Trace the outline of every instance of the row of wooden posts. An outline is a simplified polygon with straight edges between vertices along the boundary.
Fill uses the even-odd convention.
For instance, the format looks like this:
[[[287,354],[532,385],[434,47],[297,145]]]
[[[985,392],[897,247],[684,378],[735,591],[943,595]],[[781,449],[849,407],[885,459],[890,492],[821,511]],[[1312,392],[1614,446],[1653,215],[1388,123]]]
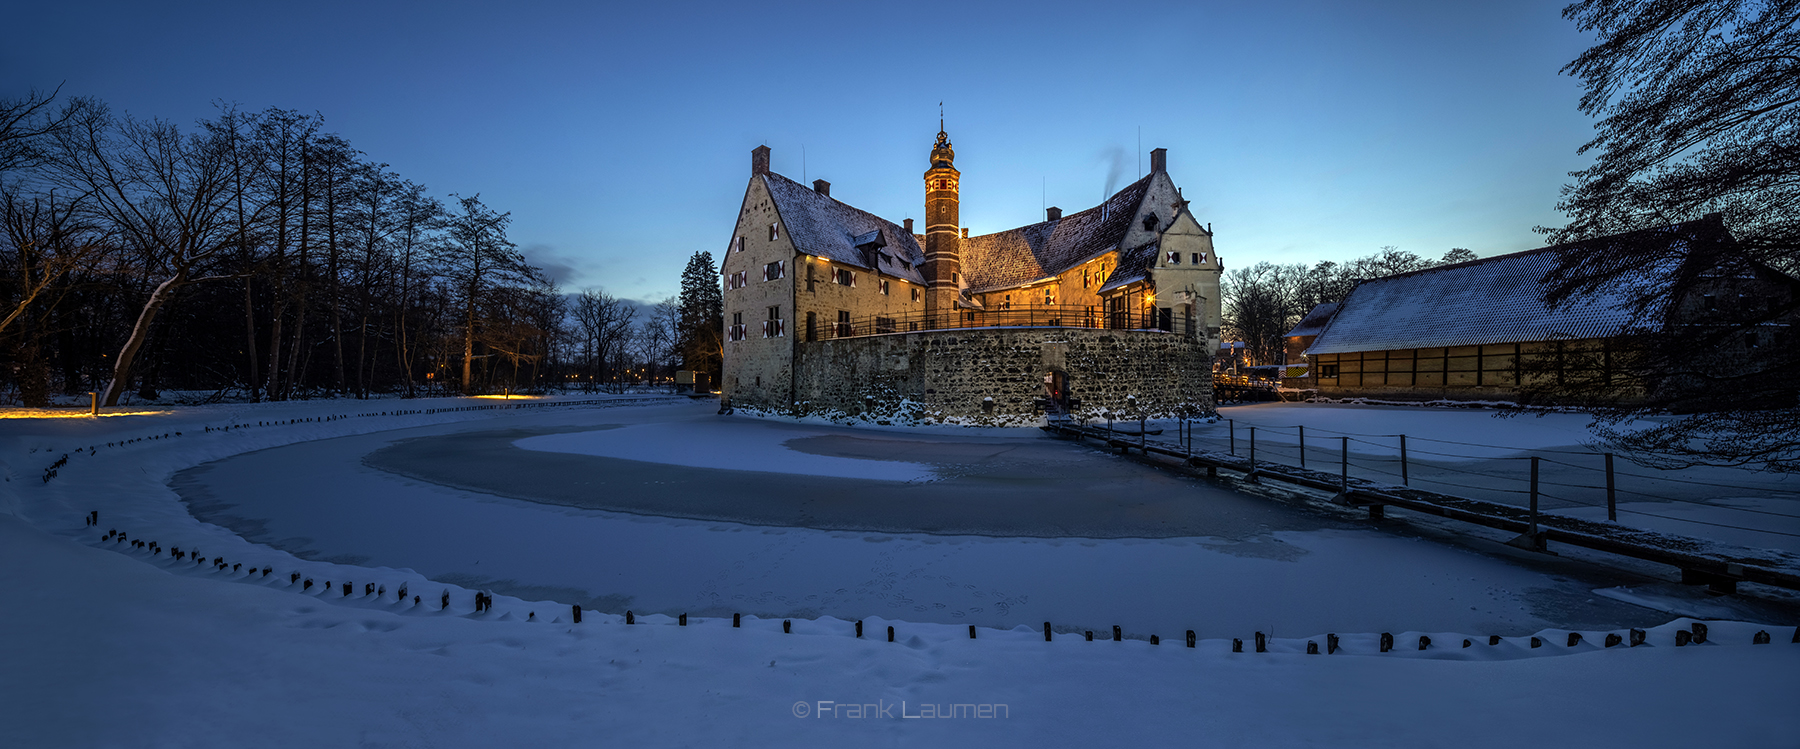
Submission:
[[[1708,626],[1702,622],[1693,622],[1690,628],[1676,631],[1674,643],[1677,647],[1706,643],[1709,637]],[[1269,636],[1259,630],[1253,634],[1254,653],[1267,653]],[[1633,627],[1629,632],[1629,648],[1646,644],[1647,632]],[[476,612],[491,610],[492,596],[483,592],[475,592]],[[311,590],[315,581],[294,570],[290,575],[290,584],[303,584],[303,590]],[[1395,639],[1391,633],[1383,632],[1379,638],[1379,652],[1386,653],[1394,649]],[[111,529],[100,539],[118,544],[128,541],[127,532]],[[192,555],[197,566],[207,561],[195,551],[183,552],[176,547],[170,550],[171,560]],[[1325,654],[1335,654],[1340,648],[1339,637],[1335,633],[1326,635]],[[1627,643],[1627,638],[1616,633],[1608,633],[1603,642],[1607,649]],[[157,555],[162,549],[157,542],[140,540],[131,541],[132,548],[145,548]],[[210,560],[215,569],[238,571],[242,565],[229,563],[221,557]],[[1760,630],[1753,635],[1752,644],[1770,644],[1773,636],[1766,630]],[[366,583],[363,594],[385,596],[385,585]],[[1581,633],[1571,632],[1566,635],[1566,646],[1573,648],[1583,641]],[[1185,632],[1185,647],[1197,648],[1197,633],[1190,629]],[[583,608],[578,604],[570,606],[573,623],[582,623]],[[1046,643],[1055,640],[1051,622],[1044,621],[1042,631]],[[98,527],[99,513],[96,509],[84,516],[84,524]],[[1433,642],[1428,635],[1419,635],[1417,650],[1427,650]],[[269,577],[273,567],[265,566],[260,569],[252,567],[248,574]],[[1111,641],[1122,642],[1124,638],[1121,626],[1112,625]],[[408,595],[408,586],[403,582],[397,589],[397,602],[404,602]],[[450,593],[446,589],[440,596],[440,610],[450,608]],[[355,589],[354,583],[341,582],[341,596],[348,597]],[[1317,641],[1307,640],[1306,654],[1321,654]],[[1232,638],[1231,652],[1243,653],[1244,640]],[[864,636],[864,622],[858,619],[854,624],[855,638]],[[636,625],[635,611],[627,610],[624,617],[627,625]],[[1534,649],[1543,646],[1542,638],[1533,636],[1529,638],[1529,646]],[[742,626],[742,613],[733,613],[732,626],[737,628]],[[1498,646],[1503,638],[1498,635],[1489,635],[1487,645]],[[783,633],[792,634],[792,619],[783,619]],[[887,642],[896,641],[896,628],[887,626]],[[688,614],[682,612],[677,618],[678,626],[688,626]],[[969,639],[977,639],[977,625],[968,625]],[[1800,644],[1800,627],[1796,627],[1790,642]],[[1084,641],[1094,642],[1094,631],[1084,630]],[[1474,641],[1465,637],[1461,642],[1462,649],[1472,647]],[[1160,636],[1152,634],[1149,639],[1150,645],[1160,645]],[[335,587],[330,580],[323,587],[327,592]],[[412,603],[419,606],[422,597],[415,595]],[[530,612],[528,620],[535,621],[535,612]]]
[[[1609,521],[1617,522],[1616,480],[1613,453],[1603,453],[1604,463],[1606,506]],[[1529,486],[1529,503],[1531,518],[1531,534],[1538,533],[1539,479],[1539,456],[1529,456],[1530,463]],[[1401,433],[1398,437],[1399,467],[1403,486],[1410,486],[1410,463],[1408,455],[1407,435]],[[1340,485],[1343,490],[1348,491],[1349,436],[1340,437]],[[1256,462],[1256,426],[1248,426],[1248,455],[1250,474],[1254,477]],[[1304,424],[1295,427],[1298,432],[1299,468],[1306,469],[1306,441]],[[1184,418],[1178,431],[1183,448],[1191,453],[1193,446],[1191,427]],[[1228,453],[1236,456],[1237,444],[1234,420],[1228,419]]]

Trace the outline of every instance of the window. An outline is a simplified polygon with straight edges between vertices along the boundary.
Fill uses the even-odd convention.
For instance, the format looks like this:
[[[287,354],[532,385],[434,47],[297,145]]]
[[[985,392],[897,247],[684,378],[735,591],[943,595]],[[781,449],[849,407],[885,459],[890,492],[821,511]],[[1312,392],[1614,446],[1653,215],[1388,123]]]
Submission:
[[[1191,264],[1196,265],[1200,265],[1202,261],[1202,253],[1191,253]]]
[[[1207,253],[1194,253],[1193,264],[1198,265],[1203,263],[1206,261]]]
[[[1046,306],[1051,306],[1055,304],[1053,289],[1047,287],[1044,292],[1043,303]]]
[[[1319,368],[1319,378],[1337,378],[1339,375],[1339,364],[1320,364]]]
[[[951,279],[953,283],[960,283],[960,274],[953,271],[952,275],[952,279]]]
[[[920,297],[920,290],[916,287],[911,289],[911,301],[919,301]]]
[[[731,245],[731,252],[741,252],[744,250],[745,242],[745,238],[741,235],[733,238]]]
[[[746,331],[742,321],[742,312],[734,312],[732,318],[732,324],[728,332],[728,338],[732,341],[743,341],[746,337]]]
[[[781,309],[779,305],[767,307],[768,318],[763,324],[763,338],[769,338],[782,337],[785,333],[781,316]]]
[[[1002,300],[1000,306],[1000,310],[1009,310],[1011,307],[1011,294],[1006,294],[1002,296]]]
[[[1176,251],[1170,251],[1166,253],[1166,263],[1170,265],[1179,265],[1181,262],[1181,253]]]
[[[1085,269],[1082,272],[1082,284],[1083,288],[1089,288],[1091,284],[1091,274],[1089,270]]]
[[[833,281],[837,284],[854,288],[856,286],[855,279],[855,272],[842,268],[833,270]]]
[[[853,335],[853,330],[850,321],[850,313],[846,310],[839,310],[837,314],[838,321],[836,335],[839,337],[847,337]]]
[[[771,223],[769,227],[769,240],[774,241],[778,239],[779,235],[779,228],[778,223]]]
[[[729,289],[738,289],[747,286],[747,271],[739,271],[731,275],[727,287]]]
[[[880,294],[885,295],[890,295],[890,282],[885,279],[879,281],[878,285]]]
[[[777,261],[765,264],[763,271],[762,281],[769,281],[779,279],[785,277],[785,261]]]

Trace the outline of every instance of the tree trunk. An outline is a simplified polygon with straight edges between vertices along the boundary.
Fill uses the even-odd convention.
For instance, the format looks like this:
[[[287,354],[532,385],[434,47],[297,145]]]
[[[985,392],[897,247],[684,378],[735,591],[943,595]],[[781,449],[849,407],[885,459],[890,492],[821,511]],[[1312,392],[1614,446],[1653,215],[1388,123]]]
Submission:
[[[102,406],[115,407],[130,375],[132,364],[139,350],[147,338],[153,321],[167,301],[174,287],[183,282],[187,274],[185,268],[161,283],[152,291],[133,328],[129,338],[122,348],[114,364],[113,374],[102,396]]]

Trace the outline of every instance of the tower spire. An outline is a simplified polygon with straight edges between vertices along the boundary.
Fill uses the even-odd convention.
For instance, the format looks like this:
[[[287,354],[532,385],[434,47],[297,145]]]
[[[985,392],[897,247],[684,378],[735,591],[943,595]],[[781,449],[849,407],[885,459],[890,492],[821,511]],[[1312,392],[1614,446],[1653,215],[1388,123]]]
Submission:
[[[930,154],[929,167],[923,175],[926,189],[925,265],[922,269],[928,287],[924,305],[927,315],[955,315],[955,303],[960,295],[960,246],[961,236],[959,213],[960,174],[954,165],[954,150],[947,134],[943,129],[942,109],[940,111],[940,130]]]

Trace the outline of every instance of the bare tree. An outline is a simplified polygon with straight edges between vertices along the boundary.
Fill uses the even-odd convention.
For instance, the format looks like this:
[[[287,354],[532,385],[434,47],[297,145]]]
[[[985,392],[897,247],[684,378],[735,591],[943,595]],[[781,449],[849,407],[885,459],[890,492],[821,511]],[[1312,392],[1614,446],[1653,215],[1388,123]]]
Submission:
[[[441,247],[440,260],[450,281],[460,295],[464,313],[463,347],[461,389],[466,394],[473,393],[473,366],[478,329],[478,310],[488,290],[499,284],[524,282],[532,276],[532,270],[506,234],[511,213],[497,213],[479,201],[479,195],[464,197],[452,195],[458,199],[458,211],[445,220],[446,241]]]
[[[166,121],[113,117],[98,104],[75,117],[66,131],[56,134],[48,157],[53,164],[50,178],[71,191],[90,196],[87,203],[96,217],[104,219],[142,259],[140,270],[146,279],[161,278],[151,291],[113,365],[113,373],[103,395],[103,405],[114,406],[131,375],[133,362],[159,312],[180,286],[208,279],[192,275],[198,266],[232,245],[234,235],[227,211],[232,197],[230,146],[212,133],[184,134]]]

